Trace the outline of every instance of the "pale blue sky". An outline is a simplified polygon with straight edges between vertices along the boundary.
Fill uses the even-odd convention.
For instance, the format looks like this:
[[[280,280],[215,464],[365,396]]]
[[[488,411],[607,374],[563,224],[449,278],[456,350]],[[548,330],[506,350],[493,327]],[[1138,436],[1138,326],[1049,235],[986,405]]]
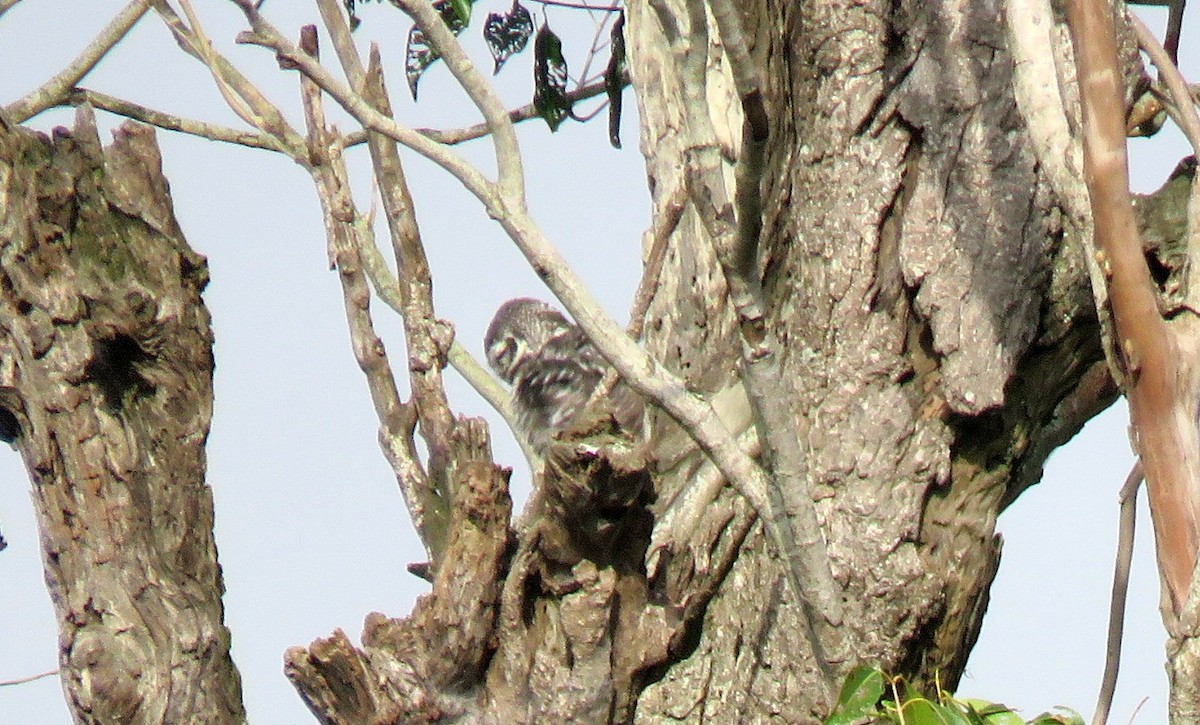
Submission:
[[[216,333],[216,408],[208,452],[228,617],[252,724],[310,722],[307,711],[282,674],[282,651],[340,628],[356,639],[366,612],[404,615],[427,585],[405,572],[406,563],[423,558],[375,435],[377,425],[345,332],[338,280],[327,268],[323,230],[312,185],[303,170],[282,158],[163,132],[159,135],[180,221],[192,246],[208,257],[213,280],[206,294]],[[1071,705],[1090,717],[1100,674],[1116,524],[1116,493],[1131,462],[1123,407],[1106,413],[1050,461],[1045,481],[1023,496],[999,521],[1007,543],[983,636],[970,662],[962,692],[1004,701],[1030,715],[1058,703]],[[637,279],[640,233],[648,224],[648,204],[631,92],[627,92],[623,151],[610,149],[603,120],[582,126],[568,122],[554,139],[539,121],[520,128],[533,213],[615,317],[623,320]],[[520,295],[548,296],[507,238],[451,179],[428,163],[411,159],[407,167],[435,279],[438,314],[455,322],[460,339],[475,352],[490,315],[503,300]],[[54,667],[57,635],[42,577],[27,478],[16,453],[0,449],[0,527],[10,544],[0,557],[0,682]],[[156,17],[146,17],[123,47],[103,62],[89,86],[185,115],[235,124],[202,67],[179,52]],[[0,21],[0,105],[24,93],[75,54],[123,3],[112,0],[25,0]],[[1150,698],[1137,722],[1165,722],[1163,641],[1149,521],[1142,508],[1124,663],[1113,722],[1124,722],[1144,695]],[[410,125],[451,127],[476,120],[444,68],[435,67],[422,82],[422,103],[408,102],[402,70],[406,23],[398,12],[368,3],[358,40],[380,39],[398,114]],[[298,122],[295,75],[279,72],[265,50],[231,46],[241,18],[230,3],[205,3],[207,32]],[[69,723],[56,677],[0,690],[0,725]],[[1139,142],[1134,151],[1136,188],[1153,189],[1186,151],[1178,134],[1168,132],[1150,159]],[[529,58],[516,57],[499,77],[503,94],[513,107],[529,101]],[[267,2],[268,14],[288,35],[317,16],[307,3]],[[400,326],[379,304],[376,321],[396,362],[403,360]],[[487,407],[451,375],[451,401],[463,413],[490,415]],[[493,416],[497,460],[519,467],[522,458]],[[474,141],[462,153],[490,169],[490,146]],[[466,32],[476,59],[491,67],[476,26]],[[1200,77],[1200,56],[1193,41],[1183,63],[1193,78]],[[39,129],[70,122],[61,112],[36,119]],[[355,180],[360,205],[368,199],[369,181],[364,173]],[[513,483],[518,496],[528,491],[528,475],[519,469]],[[560,31],[572,21],[561,11],[550,16]]]

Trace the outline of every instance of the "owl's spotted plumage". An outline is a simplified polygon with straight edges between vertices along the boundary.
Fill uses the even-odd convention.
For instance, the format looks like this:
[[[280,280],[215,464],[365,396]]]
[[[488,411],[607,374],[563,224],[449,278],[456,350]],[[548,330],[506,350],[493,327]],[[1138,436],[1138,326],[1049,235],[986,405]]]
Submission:
[[[512,386],[513,402],[521,431],[535,449],[543,450],[555,433],[565,428],[584,407],[608,370],[607,364],[579,327],[568,320],[555,308],[541,301],[528,298],[519,298],[503,303],[494,317],[485,335],[485,349],[488,362],[499,377]],[[626,386],[619,384],[613,392],[614,411],[620,424],[631,424],[633,417],[640,417],[640,401]]]

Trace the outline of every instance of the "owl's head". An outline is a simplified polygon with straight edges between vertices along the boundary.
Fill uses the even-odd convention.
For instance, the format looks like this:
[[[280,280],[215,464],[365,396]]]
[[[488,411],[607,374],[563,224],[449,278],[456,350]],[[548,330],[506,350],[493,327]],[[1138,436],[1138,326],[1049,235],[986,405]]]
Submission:
[[[540,356],[555,339],[571,332],[572,326],[559,311],[547,303],[531,298],[517,298],[506,302],[498,309],[486,333],[484,342],[487,360],[499,377],[512,384],[523,366]]]

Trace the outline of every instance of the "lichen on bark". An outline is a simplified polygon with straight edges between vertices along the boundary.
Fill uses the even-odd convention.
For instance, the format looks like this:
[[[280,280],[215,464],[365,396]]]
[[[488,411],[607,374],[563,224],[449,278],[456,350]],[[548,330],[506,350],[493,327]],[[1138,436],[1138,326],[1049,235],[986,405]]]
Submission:
[[[91,108],[81,107],[73,129],[57,128],[50,137],[0,122],[0,404],[16,427],[14,439],[29,473],[42,542],[46,580],[59,622],[60,664],[64,689],[79,722],[243,722],[240,680],[229,656],[230,636],[223,623],[222,582],[213,535],[213,502],[205,477],[205,448],[212,411],[213,335],[201,294],[208,280],[206,260],[189,248],[175,219],[153,130],[128,121],[117,129],[113,144],[102,149]]]

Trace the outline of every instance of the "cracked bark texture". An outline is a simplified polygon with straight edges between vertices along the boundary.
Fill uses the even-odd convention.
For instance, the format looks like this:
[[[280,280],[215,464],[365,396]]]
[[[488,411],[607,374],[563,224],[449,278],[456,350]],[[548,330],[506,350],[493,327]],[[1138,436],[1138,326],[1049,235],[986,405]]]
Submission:
[[[771,326],[781,341],[796,408],[807,419],[809,466],[837,581],[846,592],[849,655],[924,683],[940,673],[942,687],[954,688],[976,637],[1001,552],[994,521],[1004,505],[1039,478],[1045,457],[1116,397],[1100,349],[1097,323],[1077,240],[1065,239],[1051,193],[1040,176],[1013,98],[1001,7],[997,2],[840,2],[800,4],[770,1],[741,5],[765,72],[772,129],[764,187],[763,273]],[[800,631],[801,622],[772,549],[755,525],[694,631],[638,698],[637,722],[815,722],[823,712],[813,665]],[[731,377],[728,318],[716,267],[684,217],[671,255],[649,325],[649,343],[702,390]],[[673,184],[686,140],[677,111],[679,84],[653,13],[631,2],[628,42],[652,189]],[[667,583],[692,581],[726,537],[746,535],[748,513],[727,489],[663,577]],[[724,118],[720,81],[709,88],[711,108],[722,126],[737,128],[736,109]],[[664,475],[658,493],[682,481]]]
[[[1018,494],[1039,480],[1046,457],[1115,399],[1079,239],[1071,238],[1037,165],[1012,94],[1012,72],[998,0],[885,1],[801,3],[760,0],[740,4],[754,56],[763,64],[772,131],[763,181],[764,223],[760,263],[771,331],[777,336],[833,569],[847,603],[845,668],[867,662],[925,685],[955,688],[978,632],[1001,553],[995,518]],[[453,530],[472,534],[451,542],[431,593],[406,619],[369,618],[361,651],[340,634],[289,654],[289,673],[324,722],[817,722],[828,711],[800,616],[776,554],[746,502],[727,486],[681,537],[649,549],[664,513],[708,468],[685,436],[662,416],[652,416],[651,446],[629,440],[602,415],[579,423],[552,445],[532,502],[509,532],[505,481],[492,472],[452,503]],[[686,18],[684,0],[629,0],[625,39],[642,124],[640,142],[656,213],[671,220],[690,148],[717,142],[735,159],[741,124],[739,105],[711,23],[707,97],[715,137],[698,139],[684,121],[680,73],[659,22],[660,12]],[[701,394],[715,394],[737,381],[741,354],[725,281],[699,220],[688,207],[669,234],[663,271],[646,317],[645,346]],[[472,446],[486,460],[485,437]],[[485,656],[468,656],[473,641]]]
[[[90,109],[79,110],[73,130],[58,128],[51,138],[0,122],[0,407],[29,473],[41,537],[47,584],[59,622],[59,657],[63,686],[77,723],[242,722],[240,678],[229,656],[230,635],[223,623],[222,582],[212,531],[213,499],[204,481],[206,440],[211,416],[213,359],[210,317],[199,296],[208,280],[206,261],[188,247],[176,222],[153,131],[131,122],[122,125],[110,146],[102,149]]]
[[[847,600],[845,669],[862,662],[953,690],[977,635],[1001,551],[994,527],[998,512],[1038,479],[1047,456],[1114,399],[1079,240],[1068,237],[1016,111],[999,0],[878,0],[807,3],[755,0],[741,5],[753,53],[764,66],[772,135],[768,145],[761,268],[771,330],[781,342],[783,364],[835,576]],[[241,718],[237,677],[228,658],[202,451],[211,403],[211,336],[200,298],[205,266],[181,241],[148,132],[129,125],[104,155],[86,112],[76,130],[49,140],[3,127],[3,247],[0,251],[0,432],[14,430],[34,482],[45,537],[48,578],[64,623],[63,656],[68,693],[81,722],[188,721],[200,712],[219,722]],[[813,723],[826,713],[816,668],[780,563],[747,503],[726,486],[682,539],[651,552],[651,533],[669,507],[707,468],[686,438],[660,415],[652,421],[652,446],[642,446],[601,415],[581,420],[548,450],[546,470],[524,515],[512,522],[506,471],[493,464],[487,430],[478,420],[455,419],[441,474],[452,484],[446,547],[432,574],[432,589],[406,618],[369,614],[360,648],[341,632],[286,654],[286,672],[319,721],[329,723],[743,722]],[[689,208],[671,232],[661,279],[647,315],[646,346],[701,394],[715,394],[738,379],[739,343],[723,275],[699,221]],[[626,43],[641,114],[641,144],[656,211],[669,219],[690,147],[714,141],[736,154],[741,113],[718,44],[709,47],[708,96],[716,139],[696,139],[684,125],[679,70],[648,2],[629,0]],[[1151,246],[1166,260],[1178,255],[1178,234],[1164,233]],[[1178,217],[1178,202],[1162,197],[1159,218]],[[683,0],[661,0],[661,9],[684,18]]]

